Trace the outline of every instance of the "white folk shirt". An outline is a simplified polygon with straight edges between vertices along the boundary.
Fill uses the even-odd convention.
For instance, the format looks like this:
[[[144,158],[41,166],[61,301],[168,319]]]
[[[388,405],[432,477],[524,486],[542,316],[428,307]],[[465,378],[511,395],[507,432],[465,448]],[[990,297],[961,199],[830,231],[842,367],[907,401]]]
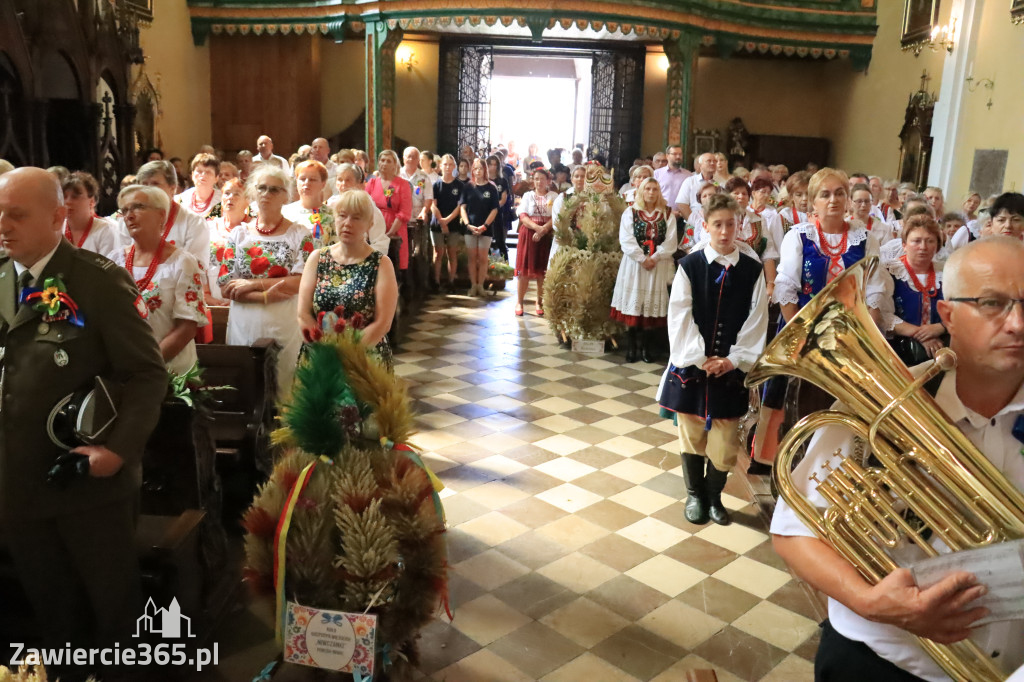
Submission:
[[[410,220],[416,220],[421,212],[426,201],[434,199],[433,192],[433,184],[427,174],[420,169],[416,169],[412,174],[407,174],[404,166],[400,171],[400,177],[408,181],[411,187],[412,203],[412,216]]]
[[[884,244],[894,238],[894,234],[891,225],[872,214],[869,214],[865,227],[870,234],[875,237],[879,244]]]
[[[987,419],[964,406],[956,392],[956,372],[951,370],[943,379],[934,399],[951,420],[1016,488],[1024,491],[1024,458],[1021,454],[1022,443],[1011,434],[1014,422],[1024,411],[1024,386],[994,418]],[[828,598],[829,619],[836,631],[849,639],[867,644],[876,654],[901,668],[930,682],[948,682],[949,678],[918,644],[915,636],[894,626],[869,621],[834,599]],[[834,468],[853,450],[853,436],[841,427],[830,426],[819,430],[811,440],[805,457],[793,472],[793,479],[798,488],[819,511],[828,505],[808,479],[811,472],[823,472],[822,465],[827,459]],[[995,659],[1008,673],[1024,663],[1024,621],[1005,621],[974,628],[971,639],[989,654],[1000,652]],[[770,531],[774,535],[815,537],[813,531],[803,524],[788,504],[780,498],[775,509]],[[920,375],[926,364],[911,369],[913,374]],[[839,457],[834,454],[838,448],[842,453]],[[937,545],[940,552],[949,551]]]
[[[700,367],[707,361],[703,336],[693,317],[693,300],[691,283],[683,268],[678,266],[672,286],[668,309],[667,323],[670,343],[670,363],[676,367],[683,368],[693,365]],[[759,277],[755,284],[747,318],[741,327],[727,357],[736,368],[747,373],[764,349],[768,323],[768,301],[764,277]],[[708,263],[717,262],[726,267],[734,267],[740,261],[740,250],[735,248],[731,254],[723,255],[708,245],[703,247],[702,252]],[[658,400],[661,395],[667,375],[667,369],[658,388]]]
[[[222,202],[222,195],[221,190],[215,188],[212,197],[201,211],[193,203],[199,200],[196,197],[196,188],[192,187],[177,195],[175,195],[174,200],[185,209],[195,213],[205,219],[209,219],[209,214]]]
[[[953,251],[966,245],[973,239],[980,238],[981,220],[974,220],[960,227],[950,240],[950,249]]]
[[[780,257],[778,246],[783,239],[781,222],[776,214],[769,214],[765,211],[760,215],[748,209],[743,216],[742,221],[737,219],[738,228],[735,235],[735,243],[739,250],[761,262],[768,260],[779,261]],[[710,236],[706,230],[706,223],[703,217],[702,209],[699,205],[691,214],[691,220],[695,218],[699,221],[694,232],[696,243],[694,250],[708,247],[710,243]],[[760,229],[762,237],[766,239],[766,245],[764,251],[759,255],[750,243],[754,235],[754,225],[757,221],[761,223]],[[773,221],[765,219],[770,218],[774,217]]]
[[[81,244],[74,243],[78,248],[90,251],[105,256],[115,251],[120,243],[117,231],[117,225],[115,221],[99,216],[94,216],[88,233]]]
[[[805,234],[814,244],[818,246],[818,233],[815,223],[804,223],[791,228],[786,234],[779,249],[780,257],[774,292],[774,301],[781,305],[789,303],[798,304],[803,284],[803,248],[801,236]],[[862,223],[851,220],[847,234],[847,249],[865,242],[865,258],[879,255],[879,245],[873,236],[868,234]],[[877,267],[874,273],[865,283],[865,296],[868,307],[879,309],[884,292],[884,281]],[[842,240],[842,234],[823,233],[831,248],[837,248]]]
[[[879,203],[872,205],[870,214],[883,222],[892,224],[891,223],[896,219],[894,210],[890,205]]]

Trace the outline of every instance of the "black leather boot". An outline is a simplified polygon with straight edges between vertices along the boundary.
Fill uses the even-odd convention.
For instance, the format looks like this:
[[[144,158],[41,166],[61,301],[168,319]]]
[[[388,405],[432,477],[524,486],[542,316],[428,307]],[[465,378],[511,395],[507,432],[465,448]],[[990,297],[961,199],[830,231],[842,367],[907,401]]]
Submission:
[[[681,453],[682,467],[688,496],[685,506],[684,516],[691,524],[704,525],[709,521],[708,498],[704,470],[706,457],[700,455]]]
[[[710,519],[718,525],[729,525],[731,521],[728,511],[722,504],[721,497],[729,472],[717,470],[708,459],[707,464],[707,472],[705,478]]]
[[[638,336],[639,330],[634,327],[629,327],[627,330],[627,343],[625,359],[627,363],[635,363],[638,359]]]
[[[654,341],[654,336],[655,330],[648,329],[643,331],[642,341],[641,346],[642,350],[641,357],[644,363],[656,363],[656,358],[653,347]]]

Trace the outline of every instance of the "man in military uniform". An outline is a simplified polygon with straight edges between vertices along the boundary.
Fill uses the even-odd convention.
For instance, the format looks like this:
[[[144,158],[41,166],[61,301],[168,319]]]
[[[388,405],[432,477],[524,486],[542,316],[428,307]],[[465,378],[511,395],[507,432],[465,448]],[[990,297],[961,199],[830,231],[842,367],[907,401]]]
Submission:
[[[158,419],[168,379],[155,338],[134,307],[137,291],[128,273],[101,256],[75,248],[61,236],[65,212],[62,195],[53,177],[39,168],[22,168],[0,176],[0,242],[8,257],[0,259],[0,505],[0,526],[23,586],[31,602],[48,647],[104,646],[118,640],[124,645],[141,610],[140,580],[134,542],[143,448]],[[67,395],[92,384],[98,375],[121,386],[116,423],[103,445],[81,446],[72,451],[88,457],[88,473],[60,486],[48,482],[47,475],[60,452],[47,436],[47,420],[52,408]],[[33,304],[39,299],[20,301],[27,290],[46,289],[62,283],[68,299],[56,313]],[[60,670],[66,681],[85,671]],[[74,323],[74,307],[81,325]]]

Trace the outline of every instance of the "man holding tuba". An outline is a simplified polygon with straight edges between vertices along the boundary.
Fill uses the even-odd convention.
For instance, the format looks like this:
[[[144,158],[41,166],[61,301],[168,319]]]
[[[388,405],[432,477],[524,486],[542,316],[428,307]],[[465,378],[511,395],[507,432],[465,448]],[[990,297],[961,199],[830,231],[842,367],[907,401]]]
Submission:
[[[987,610],[972,603],[988,591],[971,573],[955,572],[928,589],[917,588],[908,569],[897,569],[872,586],[857,569],[799,519],[793,508],[780,499],[771,526],[775,550],[799,577],[829,597],[829,618],[825,621],[815,664],[815,679],[822,682],[944,680],[951,679],[924,650],[915,635],[946,645],[969,638],[1006,673],[1024,664],[1024,621],[997,622],[972,629],[972,624],[987,614]],[[1013,435],[1019,419],[1024,426],[1024,244],[1013,238],[999,236],[976,241],[955,252],[945,266],[945,301],[938,303],[941,319],[950,334],[950,348],[957,353],[958,367],[926,385],[943,411],[1014,487],[1024,491],[1024,459],[1021,440]],[[820,511],[829,505],[817,488],[835,466],[845,457],[866,458],[865,443],[840,426],[820,428],[811,441],[805,458],[792,474],[800,493]]]

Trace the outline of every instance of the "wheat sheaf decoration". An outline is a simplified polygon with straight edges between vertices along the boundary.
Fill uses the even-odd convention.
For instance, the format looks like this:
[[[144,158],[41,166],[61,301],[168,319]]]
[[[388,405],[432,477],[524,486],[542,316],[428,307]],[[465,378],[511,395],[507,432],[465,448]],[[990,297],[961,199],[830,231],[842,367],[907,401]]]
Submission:
[[[607,173],[589,169],[586,184],[581,192],[566,198],[563,208],[555,218],[555,239],[559,247],[552,257],[545,281],[544,294],[546,316],[556,334],[561,338],[601,340],[611,338],[622,331],[623,325],[610,319],[610,307],[622,254],[618,238],[619,222],[626,203],[611,189],[611,180]]]
[[[276,598],[279,623],[284,602],[289,601],[320,609],[376,614],[378,627],[376,643],[378,666],[402,668],[417,661],[415,644],[419,630],[432,620],[442,604],[447,611],[447,559],[444,517],[438,494],[441,485],[407,443],[412,431],[412,417],[404,383],[384,368],[359,342],[359,331],[350,330],[304,347],[290,398],[280,407],[282,427],[272,435],[279,454],[276,465],[244,517],[246,562],[244,576],[254,594]],[[280,527],[288,527],[284,542],[280,538]]]

